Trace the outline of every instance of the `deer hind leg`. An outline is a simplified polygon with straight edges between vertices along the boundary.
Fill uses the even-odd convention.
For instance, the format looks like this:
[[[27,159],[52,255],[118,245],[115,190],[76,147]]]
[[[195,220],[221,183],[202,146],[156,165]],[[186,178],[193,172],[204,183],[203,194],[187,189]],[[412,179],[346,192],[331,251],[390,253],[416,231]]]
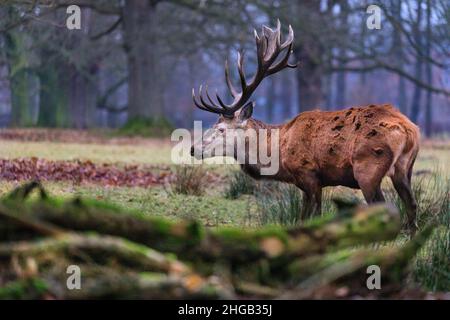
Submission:
[[[375,198],[375,202],[385,202],[385,199],[381,189],[381,181],[380,184],[377,189],[376,191]]]
[[[381,202],[385,201],[381,188],[381,183],[383,178],[386,174],[390,166],[390,158],[383,161],[371,159],[363,159],[354,162],[353,168],[355,178],[362,192],[367,203]]]
[[[302,208],[300,215],[300,219],[303,220],[303,219],[312,217],[321,214],[321,194],[322,196],[321,188],[318,189],[305,191],[304,190],[304,195],[305,195]]]
[[[410,176],[411,168],[404,168],[400,163],[396,165],[394,174],[391,177],[394,187],[403,203],[406,211],[407,217],[407,226],[413,235],[417,229],[416,219],[417,209],[417,205],[413,193],[411,189],[411,181]]]

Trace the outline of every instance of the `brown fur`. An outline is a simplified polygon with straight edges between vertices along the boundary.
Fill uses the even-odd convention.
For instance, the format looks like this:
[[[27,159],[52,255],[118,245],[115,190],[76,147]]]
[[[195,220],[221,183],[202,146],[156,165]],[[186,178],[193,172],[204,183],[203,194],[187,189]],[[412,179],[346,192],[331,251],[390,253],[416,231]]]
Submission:
[[[320,212],[322,187],[339,185],[361,189],[367,202],[384,201],[380,186],[383,177],[388,176],[392,179],[393,185],[404,203],[408,214],[408,225],[415,230],[416,205],[411,189],[411,180],[412,168],[419,149],[419,128],[390,104],[352,108],[338,111],[312,111],[304,112],[285,124],[276,127],[280,129],[280,171],[274,176],[269,178],[294,184],[305,192],[304,213]],[[253,177],[259,178],[259,165],[243,165],[241,169]],[[272,127],[256,120],[249,118],[247,126],[255,129]]]

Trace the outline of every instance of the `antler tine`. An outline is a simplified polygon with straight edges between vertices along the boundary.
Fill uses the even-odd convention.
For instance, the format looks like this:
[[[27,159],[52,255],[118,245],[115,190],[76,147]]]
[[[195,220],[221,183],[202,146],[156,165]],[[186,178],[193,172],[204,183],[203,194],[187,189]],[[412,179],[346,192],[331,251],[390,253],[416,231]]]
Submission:
[[[226,105],[221,99],[216,90],[216,97],[219,103],[224,110],[227,110],[227,107],[230,107]]]
[[[211,110],[210,110],[207,108],[203,106],[198,102],[196,97],[195,94],[195,90],[193,87],[192,91],[192,95],[193,101],[196,107],[197,107],[202,110],[207,111],[208,111],[215,112]]]
[[[291,43],[284,57],[275,65],[270,67],[267,72],[269,76],[270,75],[280,71],[285,68],[295,68],[297,67],[297,63],[293,64],[291,64],[288,62],[291,54],[292,54],[293,50],[292,51],[293,44]]]
[[[218,107],[216,103],[213,101],[208,92],[208,87],[206,84],[205,89],[206,96],[211,105],[215,107]]]
[[[284,43],[280,46],[281,50],[285,49],[287,47],[291,44],[293,43],[294,37],[294,33],[291,25],[289,25],[289,33],[287,38]]]
[[[204,86],[200,85],[199,90],[199,94],[200,104],[197,100],[194,89],[192,91],[192,95],[194,104],[199,108],[206,111],[212,112],[218,114],[223,114],[223,110],[215,105],[214,103],[210,104],[206,103],[203,96],[203,87]]]
[[[264,61],[270,64],[271,60],[273,63],[275,57],[277,56],[279,52],[278,39],[278,29],[276,30],[275,31],[267,27],[266,27],[264,31],[265,32],[266,42],[267,44],[264,57]]]
[[[258,42],[259,39],[260,41],[260,38],[255,28],[254,30],[254,36]]]
[[[199,93],[199,97],[202,104],[204,106],[209,109],[218,111],[220,110],[216,108],[218,107],[213,105],[215,104],[208,104],[204,99],[202,90],[202,86],[200,86]]]
[[[279,49],[280,46],[281,40],[281,23],[279,19],[277,19],[277,23],[276,36],[276,45]]]
[[[258,66],[260,66],[262,65],[263,57],[265,53],[264,51],[265,51],[263,44],[265,40],[264,39],[264,35],[261,39],[258,35],[255,29],[254,31],[255,39],[257,51],[257,56]]]
[[[226,59],[225,62],[225,74],[226,82],[228,89],[229,89],[232,96],[234,99],[238,94],[238,93],[234,86],[233,86],[232,82],[230,78],[230,74],[229,70],[228,59]]]
[[[242,91],[242,95],[246,89],[247,85],[246,81],[245,76],[243,61],[244,55],[242,51],[242,53],[238,52],[238,56],[237,60],[238,64],[238,71],[240,79]]]

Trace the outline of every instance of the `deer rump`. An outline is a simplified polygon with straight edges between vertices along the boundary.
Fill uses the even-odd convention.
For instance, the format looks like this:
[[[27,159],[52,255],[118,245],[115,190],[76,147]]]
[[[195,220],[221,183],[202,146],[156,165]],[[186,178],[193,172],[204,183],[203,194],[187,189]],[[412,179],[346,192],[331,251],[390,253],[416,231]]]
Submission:
[[[362,184],[378,185],[384,176],[406,175],[410,181],[414,161],[418,152],[419,130],[412,122],[390,104],[353,108],[337,111],[309,111],[300,114],[286,125],[281,135],[281,165],[290,173],[287,181],[302,186],[302,180],[311,176],[319,180],[321,187],[340,185],[355,188],[360,188]]]

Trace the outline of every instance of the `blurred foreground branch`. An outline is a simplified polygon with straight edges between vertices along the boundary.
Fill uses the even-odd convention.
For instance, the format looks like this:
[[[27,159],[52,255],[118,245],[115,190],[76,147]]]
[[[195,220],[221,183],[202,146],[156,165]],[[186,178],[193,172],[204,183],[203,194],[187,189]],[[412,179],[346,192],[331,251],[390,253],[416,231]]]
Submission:
[[[367,266],[377,264],[382,270],[383,289],[375,293],[380,296],[392,296],[402,291],[410,262],[431,234],[433,226],[427,227],[413,239],[401,245],[386,242],[396,238],[400,229],[399,212],[381,204],[370,207],[342,206],[338,215],[315,218],[304,225],[288,229],[278,226],[269,226],[257,229],[220,228],[208,229],[194,221],[172,221],[159,217],[145,216],[137,212],[130,212],[102,202],[80,199],[68,201],[50,197],[37,182],[16,189],[0,201],[0,298],[44,298],[49,296],[60,299],[97,298],[201,298],[216,299],[241,297],[284,298],[336,297],[336,290],[341,287],[347,288],[347,296],[375,294],[366,288]],[[78,265],[82,271],[82,290],[68,290],[66,286],[66,270],[69,265]],[[37,197],[30,196],[33,188],[41,190]]]

